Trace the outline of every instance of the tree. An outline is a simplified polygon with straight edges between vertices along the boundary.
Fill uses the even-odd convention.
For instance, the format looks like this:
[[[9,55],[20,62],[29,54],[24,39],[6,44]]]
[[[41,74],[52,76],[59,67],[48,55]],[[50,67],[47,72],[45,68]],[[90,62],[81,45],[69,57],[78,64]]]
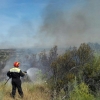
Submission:
[[[94,53],[93,55],[94,52],[93,51],[88,44],[82,43],[84,44],[81,44],[78,50],[78,55],[80,64],[83,65],[87,63],[92,61],[94,57]]]
[[[93,50],[89,47],[90,46],[84,43],[82,43],[78,49],[75,47],[71,48],[67,50],[66,51],[63,55],[58,56],[57,59],[52,62],[51,66],[53,73],[53,77],[52,77],[53,79],[54,87],[57,93],[59,93],[59,92],[63,87],[66,91],[68,88],[68,82],[72,82],[74,78],[80,74],[80,71],[82,71],[85,65],[93,61],[94,57],[93,52]]]

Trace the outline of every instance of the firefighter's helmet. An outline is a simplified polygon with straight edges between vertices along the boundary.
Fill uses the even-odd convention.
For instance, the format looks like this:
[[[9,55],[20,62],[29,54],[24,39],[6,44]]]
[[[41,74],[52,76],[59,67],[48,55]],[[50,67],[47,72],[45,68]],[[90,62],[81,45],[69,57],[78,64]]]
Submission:
[[[14,62],[13,66],[14,64],[14,67],[19,67],[20,62],[19,64],[19,62]]]

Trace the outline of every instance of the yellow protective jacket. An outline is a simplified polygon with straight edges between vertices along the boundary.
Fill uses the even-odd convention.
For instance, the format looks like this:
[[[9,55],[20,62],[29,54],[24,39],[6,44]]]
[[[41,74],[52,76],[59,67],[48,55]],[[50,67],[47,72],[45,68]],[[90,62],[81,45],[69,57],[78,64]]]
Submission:
[[[15,79],[20,79],[20,77],[22,77],[26,74],[22,72],[21,69],[14,67],[12,68],[7,72],[7,76],[10,78]]]

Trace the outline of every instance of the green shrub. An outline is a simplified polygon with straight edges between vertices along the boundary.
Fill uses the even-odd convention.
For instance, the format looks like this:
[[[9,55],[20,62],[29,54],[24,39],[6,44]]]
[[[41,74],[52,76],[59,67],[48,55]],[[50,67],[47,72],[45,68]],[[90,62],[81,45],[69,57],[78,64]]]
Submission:
[[[89,89],[87,85],[86,84],[82,82],[81,84],[75,86],[72,92],[70,92],[70,95],[69,100],[95,100],[94,96],[93,95],[89,93]]]

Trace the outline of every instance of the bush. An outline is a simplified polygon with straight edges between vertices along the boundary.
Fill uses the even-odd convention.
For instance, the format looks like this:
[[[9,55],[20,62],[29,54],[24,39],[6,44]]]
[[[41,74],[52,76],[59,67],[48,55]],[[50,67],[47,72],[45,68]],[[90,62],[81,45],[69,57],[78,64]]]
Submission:
[[[83,82],[82,83],[78,85],[76,84],[74,87],[73,91],[71,92],[70,93],[69,100],[95,100],[94,96],[91,94],[90,94],[88,86]]]

